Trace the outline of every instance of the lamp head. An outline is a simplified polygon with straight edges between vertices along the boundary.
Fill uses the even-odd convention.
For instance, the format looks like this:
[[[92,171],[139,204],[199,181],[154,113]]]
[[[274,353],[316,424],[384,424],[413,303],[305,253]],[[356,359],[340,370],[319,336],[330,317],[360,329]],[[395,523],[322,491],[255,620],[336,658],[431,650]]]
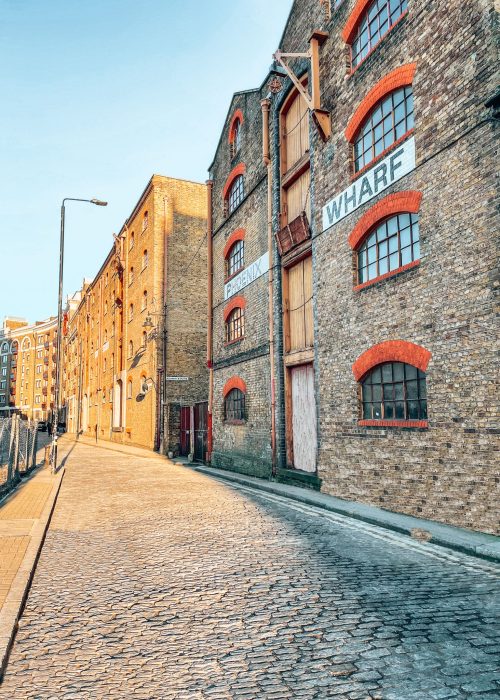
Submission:
[[[143,324],[143,327],[149,329],[153,328],[153,324],[150,316],[147,316]]]
[[[89,201],[95,205],[100,206],[107,206],[108,203],[105,201],[94,198]]]

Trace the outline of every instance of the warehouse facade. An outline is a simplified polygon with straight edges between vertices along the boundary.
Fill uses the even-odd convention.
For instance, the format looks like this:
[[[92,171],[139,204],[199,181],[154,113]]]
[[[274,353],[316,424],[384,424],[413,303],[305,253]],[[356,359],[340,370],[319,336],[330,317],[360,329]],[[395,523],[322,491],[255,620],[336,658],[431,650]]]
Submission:
[[[114,244],[94,280],[84,284],[77,305],[69,304],[65,328],[63,397],[69,431],[93,438],[156,449],[164,453],[194,453],[203,460],[206,449],[206,404],[208,373],[204,360],[206,341],[206,185],[154,175],[118,234],[114,238]]]
[[[211,171],[213,194],[213,465],[301,481],[339,497],[487,532],[498,531],[497,496],[498,399],[495,394],[494,285],[497,255],[498,193],[495,189],[495,73],[494,10],[491,1],[450,2],[445,13],[420,0],[345,0],[331,3],[295,0],[270,74],[258,90],[235,94]],[[239,275],[249,283],[237,294],[232,290],[227,257],[238,238],[237,230],[244,230],[245,252],[260,239],[260,248],[240,262]],[[269,270],[254,280],[249,268],[265,250],[265,227],[270,219],[274,244],[268,254],[273,277],[270,295]],[[243,195],[230,210],[224,204],[237,176],[242,178]],[[231,140],[239,108],[241,159],[232,160]],[[244,319],[244,338],[231,338],[235,308]],[[262,347],[261,366],[253,376],[250,352]],[[260,431],[259,447],[253,450],[251,436]],[[270,188],[271,216],[267,216],[266,189]],[[261,123],[254,116],[261,101]]]

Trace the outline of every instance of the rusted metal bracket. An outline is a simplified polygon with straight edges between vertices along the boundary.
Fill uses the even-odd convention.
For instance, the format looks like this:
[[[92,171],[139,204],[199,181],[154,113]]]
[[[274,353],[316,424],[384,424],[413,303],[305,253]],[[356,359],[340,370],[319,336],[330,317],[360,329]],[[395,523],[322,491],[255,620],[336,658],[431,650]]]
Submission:
[[[298,91],[305,101],[313,117],[313,121],[321,136],[323,141],[327,141],[331,136],[331,121],[329,112],[321,108],[321,101],[319,75],[319,47],[325,42],[328,37],[328,33],[316,29],[313,33],[310,39],[310,48],[308,52],[286,53],[279,50],[273,54],[273,58],[284,70]],[[311,92],[310,94],[287,61],[303,57],[310,60],[310,80]]]

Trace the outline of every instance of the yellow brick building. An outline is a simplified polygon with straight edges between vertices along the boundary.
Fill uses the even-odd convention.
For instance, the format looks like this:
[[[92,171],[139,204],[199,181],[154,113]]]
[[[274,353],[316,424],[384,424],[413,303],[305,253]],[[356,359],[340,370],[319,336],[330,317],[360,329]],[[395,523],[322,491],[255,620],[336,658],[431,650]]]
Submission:
[[[46,420],[50,417],[54,399],[55,363],[57,318],[51,318],[31,324],[22,319],[5,319],[3,331],[0,338],[0,415],[6,415],[16,411],[28,419]]]
[[[147,447],[178,453],[180,449],[180,415],[183,409],[206,402],[208,377],[205,361],[207,277],[206,270],[206,186],[201,184],[155,175],[150,180],[132,212],[114,239],[114,244],[93,281],[84,284],[80,294],[69,301],[65,334],[62,393],[68,431],[82,434],[98,439]],[[183,377],[181,382],[172,377]]]

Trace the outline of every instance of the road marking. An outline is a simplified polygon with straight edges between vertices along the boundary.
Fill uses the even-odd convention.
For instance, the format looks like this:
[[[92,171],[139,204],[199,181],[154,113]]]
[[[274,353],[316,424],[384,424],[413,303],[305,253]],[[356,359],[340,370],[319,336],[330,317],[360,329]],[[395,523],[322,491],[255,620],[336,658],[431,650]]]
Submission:
[[[346,515],[341,515],[326,511],[318,507],[291,501],[288,498],[236,483],[230,483],[235,489],[240,490],[303,513],[326,519],[348,529],[368,535],[375,539],[388,541],[401,548],[416,551],[428,557],[455,564],[459,564],[464,567],[476,571],[480,570],[500,578],[500,566],[485,561],[464,553],[447,551],[443,546],[430,543],[423,543],[413,539],[408,535],[402,534],[373,525]],[[228,485],[228,480],[218,479]]]

